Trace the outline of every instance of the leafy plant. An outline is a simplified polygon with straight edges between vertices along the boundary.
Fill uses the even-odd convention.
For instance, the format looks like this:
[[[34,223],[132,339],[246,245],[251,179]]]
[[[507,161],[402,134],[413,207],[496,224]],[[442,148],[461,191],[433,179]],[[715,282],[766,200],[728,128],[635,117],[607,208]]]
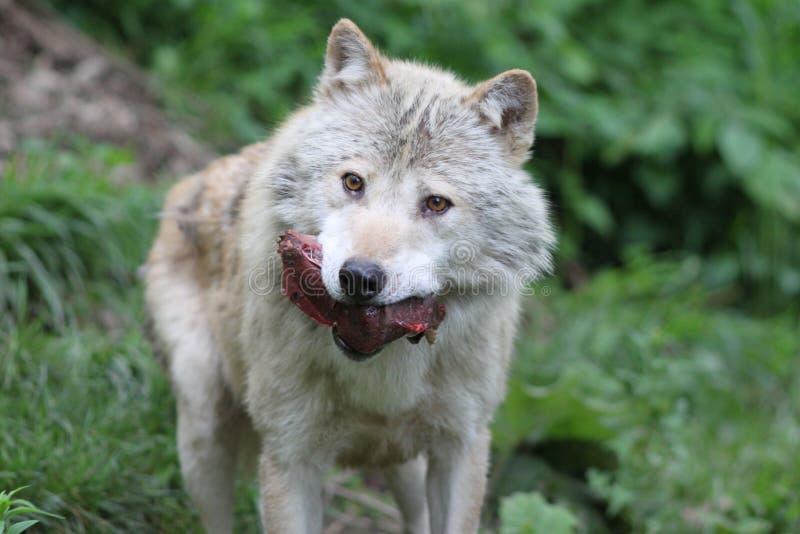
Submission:
[[[635,256],[624,269],[601,273],[580,291],[529,300],[530,327],[521,341],[507,400],[495,419],[495,442],[499,447],[494,487],[503,491],[535,490],[573,502],[580,517],[589,517],[598,506],[608,517],[593,519],[595,528],[608,527],[608,520],[621,520],[635,531],[664,532],[709,531],[744,532],[788,532],[800,529],[800,508],[794,488],[800,486],[800,462],[791,451],[800,432],[799,318],[794,312],[769,319],[755,319],[709,304],[724,295],[726,288],[707,289],[700,261],[691,257],[677,262]],[[555,475],[531,462],[525,463],[510,454],[546,461]],[[542,476],[522,477],[518,472],[525,464]],[[588,488],[594,500],[575,488]],[[616,461],[609,461],[603,451],[611,451]],[[571,480],[547,481],[557,475]]]
[[[38,515],[64,519],[59,516],[49,513],[38,508],[29,501],[13,497],[25,488],[21,487],[9,492],[4,491],[0,491],[0,534],[19,534],[40,522],[36,519],[22,519],[17,516],[25,516]]]

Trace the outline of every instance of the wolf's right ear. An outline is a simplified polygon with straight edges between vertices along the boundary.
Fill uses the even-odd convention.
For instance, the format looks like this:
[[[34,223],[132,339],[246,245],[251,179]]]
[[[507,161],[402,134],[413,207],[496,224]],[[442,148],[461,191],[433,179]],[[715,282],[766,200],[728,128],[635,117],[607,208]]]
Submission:
[[[326,96],[337,90],[351,88],[370,82],[380,82],[385,80],[385,75],[382,67],[380,55],[369,40],[355,24],[348,19],[341,19],[333,28],[328,40],[325,64],[317,89],[317,96]]]

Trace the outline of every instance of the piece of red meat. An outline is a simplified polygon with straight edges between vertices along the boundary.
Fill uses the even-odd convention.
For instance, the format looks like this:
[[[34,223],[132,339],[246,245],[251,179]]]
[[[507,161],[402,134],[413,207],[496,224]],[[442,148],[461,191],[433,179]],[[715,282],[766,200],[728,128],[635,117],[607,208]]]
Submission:
[[[283,261],[282,284],[283,293],[299,308],[310,317],[320,324],[333,327],[335,336],[345,343],[345,348],[365,357],[375,353],[387,344],[402,337],[406,337],[415,344],[424,336],[432,344],[437,330],[445,315],[445,305],[436,302],[432,296],[409,298],[399,302],[383,306],[346,304],[334,300],[326,291],[321,276],[322,249],[315,237],[288,230],[278,240],[278,251]]]

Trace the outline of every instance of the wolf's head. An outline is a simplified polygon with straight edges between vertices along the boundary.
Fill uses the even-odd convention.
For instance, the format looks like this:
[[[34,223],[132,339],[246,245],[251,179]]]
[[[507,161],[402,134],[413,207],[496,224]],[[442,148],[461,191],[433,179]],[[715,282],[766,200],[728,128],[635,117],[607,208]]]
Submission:
[[[450,291],[482,292],[515,290],[548,269],[553,238],[543,194],[521,167],[529,156],[537,110],[536,83],[527,71],[511,70],[471,87],[446,72],[420,64],[384,58],[351,20],[341,20],[329,36],[325,64],[312,105],[295,115],[274,141],[281,160],[270,172],[270,194],[279,225],[318,235],[324,251],[322,271],[326,288],[335,299],[386,304],[410,297]]]

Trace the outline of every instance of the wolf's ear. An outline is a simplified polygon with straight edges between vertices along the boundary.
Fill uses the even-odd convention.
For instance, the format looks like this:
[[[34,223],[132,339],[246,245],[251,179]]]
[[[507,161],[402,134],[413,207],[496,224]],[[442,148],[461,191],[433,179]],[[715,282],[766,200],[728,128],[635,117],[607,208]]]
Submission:
[[[341,19],[333,28],[328,38],[325,65],[317,89],[317,95],[327,95],[339,89],[355,87],[364,83],[379,81],[383,81],[385,77],[381,63],[380,55],[360,29],[350,19]]]
[[[478,85],[467,101],[476,107],[482,116],[505,141],[513,158],[520,164],[527,159],[529,150],[534,141],[534,129],[538,107],[536,83],[532,76],[527,71],[517,69],[507,71]]]

